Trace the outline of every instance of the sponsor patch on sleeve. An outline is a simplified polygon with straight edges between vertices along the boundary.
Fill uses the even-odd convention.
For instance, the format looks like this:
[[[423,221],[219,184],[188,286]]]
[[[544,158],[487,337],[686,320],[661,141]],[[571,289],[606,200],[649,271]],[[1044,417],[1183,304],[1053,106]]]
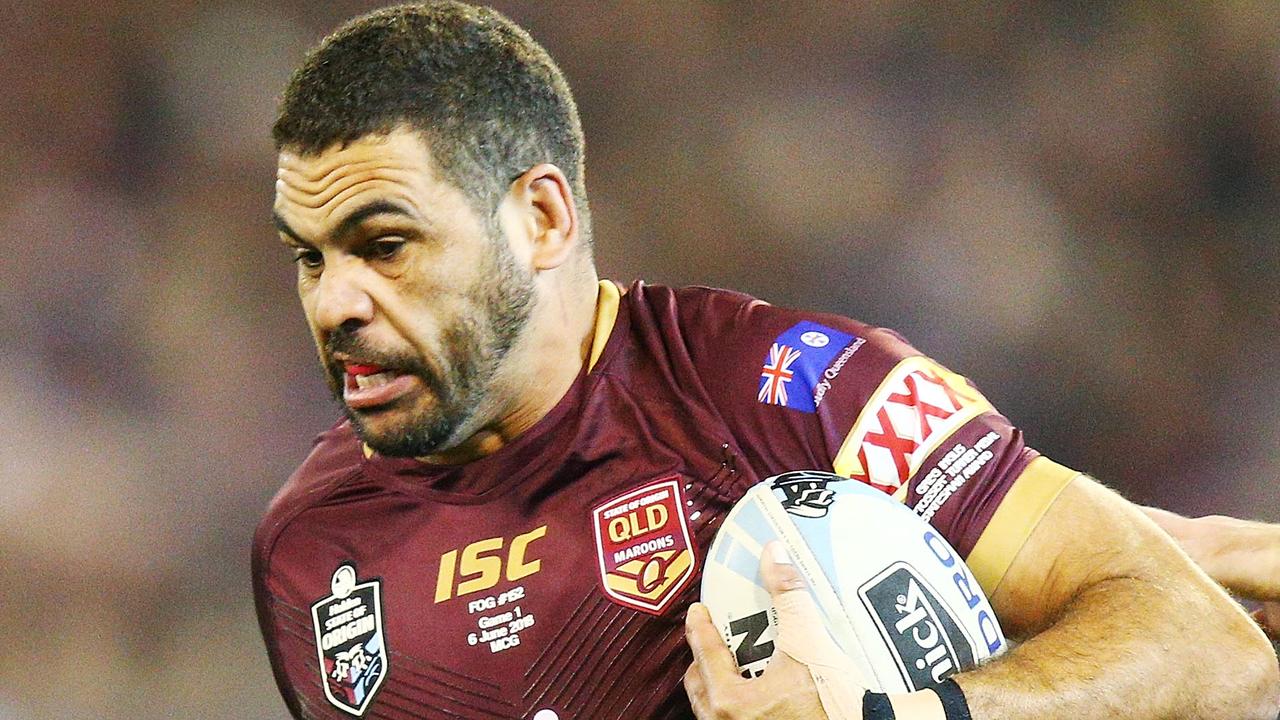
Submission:
[[[850,334],[810,321],[802,321],[780,334],[772,343],[763,361],[757,396],[759,403],[782,406],[808,413],[815,413],[831,383],[849,357],[865,341]]]
[[[958,429],[970,420],[993,409],[989,402],[961,376],[924,357],[911,357],[902,361],[890,372],[865,405],[843,443],[833,463],[835,472],[864,482],[890,493],[905,485],[928,456]]]
[[[970,446],[957,440],[927,471],[917,482],[914,489],[919,498],[911,509],[927,522],[932,522],[933,518],[951,497],[995,458],[995,452],[991,449],[1000,439],[1000,434],[993,430],[987,432]],[[902,500],[906,501],[908,495],[905,485],[899,492]]]

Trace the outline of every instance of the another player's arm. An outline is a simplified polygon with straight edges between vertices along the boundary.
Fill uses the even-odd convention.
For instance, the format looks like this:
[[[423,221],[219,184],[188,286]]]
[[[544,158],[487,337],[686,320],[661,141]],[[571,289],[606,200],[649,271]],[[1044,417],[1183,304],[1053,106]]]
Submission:
[[[1063,489],[1017,555],[990,599],[1008,635],[1025,641],[997,661],[955,677],[967,695],[974,720],[1032,717],[1045,719],[1120,718],[1273,718],[1280,703],[1280,675],[1269,643],[1247,616],[1182,553],[1136,506],[1082,475]]]
[[[1209,576],[1235,594],[1249,599],[1265,601],[1280,601],[1280,526],[1222,516],[1188,518],[1155,508],[1143,508],[1144,513],[1176,540],[1182,548]]]

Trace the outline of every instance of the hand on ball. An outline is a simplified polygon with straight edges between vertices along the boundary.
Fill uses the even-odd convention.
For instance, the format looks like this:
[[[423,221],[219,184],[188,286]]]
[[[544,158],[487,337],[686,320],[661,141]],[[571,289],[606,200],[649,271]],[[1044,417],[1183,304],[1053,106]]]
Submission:
[[[867,684],[823,628],[822,618],[802,579],[779,542],[767,544],[761,558],[761,572],[777,613],[776,650],[764,674],[755,679],[741,678],[732,656],[702,603],[693,604],[686,619],[686,637],[693,651],[694,660],[684,677],[684,684],[697,718],[775,718],[779,720],[823,718],[834,720],[861,718],[861,700]]]

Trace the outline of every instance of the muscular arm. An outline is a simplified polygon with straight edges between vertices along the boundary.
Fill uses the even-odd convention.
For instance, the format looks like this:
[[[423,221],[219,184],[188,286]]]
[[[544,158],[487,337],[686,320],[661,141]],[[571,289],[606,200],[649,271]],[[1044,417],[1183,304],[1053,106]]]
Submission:
[[[1069,484],[1048,509],[990,597],[1007,635],[1021,643],[999,659],[954,677],[967,696],[974,720],[1078,720],[1179,718],[1189,720],[1271,720],[1280,706],[1280,670],[1267,640],[1237,605],[1133,505],[1082,475]],[[748,681],[736,675],[732,658],[704,610],[691,611],[687,636],[696,656],[684,682],[699,718],[815,718],[816,688],[785,650],[784,634],[803,631],[804,623],[779,624],[779,653],[763,676]],[[942,711],[930,690],[891,697],[898,720],[942,720]],[[769,587],[777,606],[785,587]],[[849,677],[850,692],[861,692],[858,679]]]
[[[1274,718],[1280,699],[1280,673],[1266,638],[1239,608],[1183,555],[1136,507],[1084,476],[1076,478],[1059,496],[1025,544],[990,599],[1008,635],[1024,642],[995,662],[956,677],[968,697],[975,720],[1032,717],[1045,719],[1122,718]]]
[[[1143,508],[1144,512],[1172,537],[1208,575],[1232,592],[1242,597],[1263,601],[1280,601],[1280,526],[1220,516],[1186,518],[1157,508]]]

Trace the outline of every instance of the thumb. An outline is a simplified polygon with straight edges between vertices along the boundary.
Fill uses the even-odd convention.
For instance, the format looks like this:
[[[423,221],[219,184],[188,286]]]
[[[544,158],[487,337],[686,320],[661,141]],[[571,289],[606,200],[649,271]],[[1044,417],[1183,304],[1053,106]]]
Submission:
[[[781,542],[773,541],[765,546],[761,561],[761,573],[776,610],[777,636],[775,640],[776,649],[808,668],[827,716],[839,720],[861,717],[862,694],[869,687],[864,675],[833,639],[807,585]]]
[[[773,540],[765,545],[762,557],[761,569],[764,576],[765,585],[771,596],[775,597],[780,594],[795,589],[802,589],[806,587],[803,579],[794,565],[791,556],[781,541]]]
[[[826,629],[827,624],[806,583],[783,544],[777,540],[766,545],[762,554],[761,571],[776,611],[777,637],[774,645],[790,656],[806,665],[842,666],[848,663],[843,652]]]
[[[780,639],[788,636],[793,637],[798,633],[823,627],[823,620],[805,581],[796,567],[785,546],[776,540],[766,544],[761,560],[761,571],[765,586],[769,593],[777,613],[776,620]]]

